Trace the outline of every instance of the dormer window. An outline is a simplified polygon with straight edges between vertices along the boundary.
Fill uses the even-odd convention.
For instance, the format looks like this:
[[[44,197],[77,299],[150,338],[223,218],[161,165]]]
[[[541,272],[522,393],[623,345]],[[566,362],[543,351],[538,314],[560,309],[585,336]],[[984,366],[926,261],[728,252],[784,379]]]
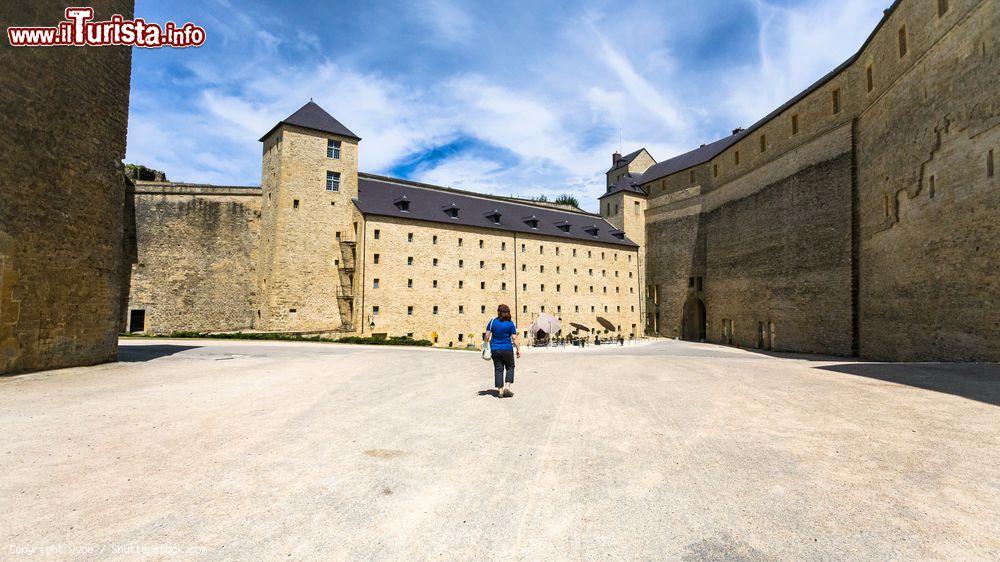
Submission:
[[[501,218],[502,214],[497,209],[487,212],[485,216],[489,220],[494,224],[498,225],[501,224]]]
[[[459,215],[459,207],[453,203],[449,205],[444,207],[443,206],[443,210],[451,219],[457,219]]]
[[[410,208],[410,202],[406,196],[404,196],[397,198],[393,202],[400,212],[409,212]]]
[[[588,233],[595,237],[597,237],[599,232],[599,227],[596,225],[592,225],[587,227],[583,230]]]
[[[568,232],[570,231],[571,223],[568,221],[564,220],[555,223],[555,226],[561,230],[561,231],[569,233]]]
[[[625,236],[625,232],[621,230],[617,230],[610,231],[609,234],[620,240],[624,240]]]
[[[526,217],[522,220],[532,229],[537,229],[539,220],[536,216],[532,215],[532,216]]]

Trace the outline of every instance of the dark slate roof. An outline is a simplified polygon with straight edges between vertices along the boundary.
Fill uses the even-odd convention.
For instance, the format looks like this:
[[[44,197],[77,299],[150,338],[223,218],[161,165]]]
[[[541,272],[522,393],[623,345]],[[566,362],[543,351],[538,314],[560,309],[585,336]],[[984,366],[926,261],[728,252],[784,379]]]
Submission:
[[[622,191],[627,191],[639,195],[646,196],[647,194],[640,184],[641,175],[637,176],[633,176],[629,173],[625,173],[616,183],[609,187],[605,194],[601,195],[599,198],[603,199],[603,198]]]
[[[705,163],[724,151],[746,135],[746,131],[744,131],[703,146],[691,151],[653,165],[644,172],[636,181],[642,183],[648,183],[697,165]]]
[[[622,157],[605,173],[609,173],[614,170],[627,165],[631,163],[645,148],[641,148]]]
[[[732,135],[652,166],[644,172],[639,181],[646,183],[657,180],[690,167],[702,164],[710,160],[734,144],[752,133],[824,85],[842,72],[858,59],[902,0],[895,0],[889,8],[885,10],[882,18],[863,44],[855,54],[801,92],[741,132]]]
[[[259,140],[263,141],[282,124],[288,124],[359,140],[360,138],[328,113],[316,103],[311,100],[298,110],[277,124]]]
[[[609,244],[633,248],[637,245],[600,216],[589,213],[566,211],[514,201],[508,199],[369,174],[359,174],[359,197],[353,201],[361,212],[367,215],[376,215],[475,227]],[[409,202],[409,212],[401,211],[396,202],[405,197]],[[458,218],[451,218],[445,210],[458,207]],[[491,217],[497,212],[501,214],[500,224],[495,224]],[[565,233],[556,223],[571,225]],[[592,227],[597,227],[597,237],[587,232]],[[527,223],[537,219],[537,228],[533,228]],[[615,233],[622,234],[621,238],[615,237]]]

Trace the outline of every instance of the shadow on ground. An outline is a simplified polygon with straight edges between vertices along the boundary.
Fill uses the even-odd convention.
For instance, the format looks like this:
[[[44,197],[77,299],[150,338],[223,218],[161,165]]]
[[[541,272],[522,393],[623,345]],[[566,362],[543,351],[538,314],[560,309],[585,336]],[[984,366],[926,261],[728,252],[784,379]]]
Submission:
[[[994,405],[1000,405],[1000,364],[996,363],[851,363],[818,367],[819,369],[871,378],[954,395]]]
[[[192,349],[196,349],[202,346],[184,345],[159,344],[155,345],[119,346],[118,353],[118,362],[143,362],[162,357],[171,355]]]

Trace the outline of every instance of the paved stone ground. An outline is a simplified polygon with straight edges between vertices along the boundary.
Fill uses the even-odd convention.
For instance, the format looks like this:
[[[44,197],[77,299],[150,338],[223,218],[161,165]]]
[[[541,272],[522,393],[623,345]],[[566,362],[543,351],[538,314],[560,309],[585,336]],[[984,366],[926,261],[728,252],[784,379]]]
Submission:
[[[27,547],[62,547],[61,559],[90,546],[111,555],[115,546],[154,554],[190,548],[207,558],[460,559],[630,559],[749,560],[780,559],[1000,559],[1000,365],[863,364],[816,357],[778,357],[718,346],[662,341],[646,346],[533,351],[521,358],[515,398],[501,400],[482,392],[490,387],[489,365],[469,352],[293,343],[134,340],[122,342],[121,363],[0,378],[0,549],[0,558],[17,558]]]

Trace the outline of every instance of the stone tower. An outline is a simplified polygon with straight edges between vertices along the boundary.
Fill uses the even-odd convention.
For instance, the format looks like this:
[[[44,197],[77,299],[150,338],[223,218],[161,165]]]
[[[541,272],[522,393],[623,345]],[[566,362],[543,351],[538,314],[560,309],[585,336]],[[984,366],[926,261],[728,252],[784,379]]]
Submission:
[[[353,292],[354,262],[357,225],[352,200],[358,196],[358,137],[314,102],[310,101],[263,136],[261,226],[258,277],[259,304],[255,322],[255,328],[270,331],[353,331]]]
[[[646,149],[642,148],[624,156],[616,152],[612,157],[612,166],[607,172],[607,191],[599,198],[600,214],[639,246],[637,270],[640,288],[645,288],[645,255],[647,194],[641,185],[641,175],[656,162]],[[645,317],[645,299],[640,299],[639,305],[641,317]],[[656,327],[647,322],[647,331],[655,331]]]

